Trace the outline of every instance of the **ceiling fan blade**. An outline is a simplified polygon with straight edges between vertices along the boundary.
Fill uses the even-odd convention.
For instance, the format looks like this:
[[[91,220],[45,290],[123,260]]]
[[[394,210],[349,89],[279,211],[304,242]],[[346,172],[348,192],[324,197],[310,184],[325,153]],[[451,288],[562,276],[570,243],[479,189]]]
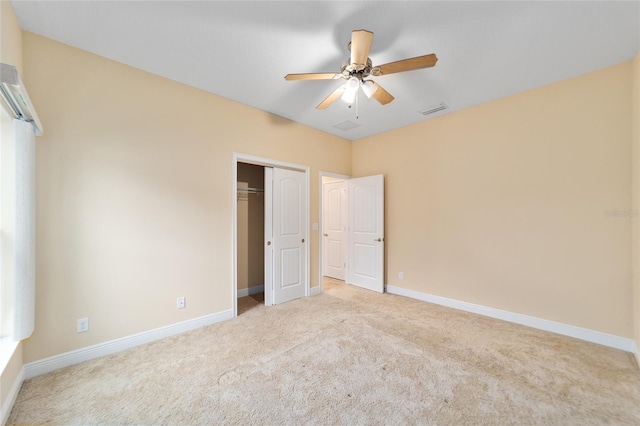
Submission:
[[[402,60],[389,63],[375,67],[373,74],[377,76],[425,68],[433,67],[436,63],[438,59],[435,54],[430,54]]]
[[[374,97],[377,101],[383,105],[385,105],[389,103],[394,100],[394,97],[377,83],[373,82],[377,89],[373,92],[372,97]]]
[[[285,80],[291,81],[296,80],[327,80],[340,78],[343,75],[334,73],[305,73],[301,74],[289,74],[285,76]]]
[[[343,95],[346,89],[345,89],[344,85],[341,85],[318,105],[316,109],[324,109],[326,108]]]
[[[360,70],[365,68],[369,54],[373,38],[374,33],[366,30],[353,30],[350,44],[351,54],[351,65],[356,64],[356,70]]]

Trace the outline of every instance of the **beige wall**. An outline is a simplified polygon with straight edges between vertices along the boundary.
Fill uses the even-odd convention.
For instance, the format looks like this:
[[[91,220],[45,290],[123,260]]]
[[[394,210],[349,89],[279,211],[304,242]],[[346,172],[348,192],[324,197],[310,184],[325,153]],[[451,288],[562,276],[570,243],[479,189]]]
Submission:
[[[347,174],[351,172],[351,143],[290,121],[32,34],[23,32],[25,79],[46,132],[37,145],[37,277],[36,332],[23,346],[26,362],[232,308],[232,203],[232,152],[236,152],[311,166],[311,222],[318,222],[318,183],[319,169]],[[311,231],[311,284],[317,285],[318,232]],[[77,317],[90,318],[90,332],[75,333]],[[175,306],[177,296],[187,297],[187,309],[177,310]]]
[[[22,40],[22,33],[12,8],[8,1],[0,1],[0,62],[15,65],[23,77]],[[0,106],[0,166],[1,172],[0,179],[6,184],[11,177],[9,172],[13,170],[13,167],[8,167],[12,162],[12,117]],[[5,405],[8,394],[15,382],[23,365],[22,347],[20,343],[6,365],[0,365],[0,407]],[[3,285],[13,278],[13,259],[11,252],[2,247],[2,265],[0,265],[2,281],[0,299],[4,302],[13,298],[11,294],[6,293],[8,288]],[[13,206],[13,192],[2,191],[1,197],[2,209],[3,246],[12,231],[10,223],[5,222],[7,218],[12,216]],[[4,303],[1,309],[6,309]],[[2,185],[6,189],[7,185]]]
[[[606,217],[605,210],[627,210],[631,208],[631,94],[632,66],[629,62],[355,142],[353,146],[353,176],[383,173],[386,178],[386,214],[387,284],[569,324],[629,338],[633,337],[631,298],[631,217]],[[405,280],[396,278],[402,270]]]
[[[264,194],[248,193],[239,193],[237,204],[237,289],[243,289],[264,285]],[[238,187],[264,189],[264,167],[239,162],[237,170]]]
[[[632,169],[633,173],[632,188],[632,209],[634,214],[640,212],[640,55],[638,55],[633,62],[632,100],[633,98],[632,115]],[[633,297],[632,301],[633,305],[633,317],[634,339],[636,343],[636,358],[640,366],[640,216],[633,216],[632,221],[632,245]]]
[[[311,223],[318,222],[318,170],[357,176],[386,174],[387,283],[411,289],[552,320],[626,337],[634,337],[631,276],[631,217],[606,217],[604,211],[631,209],[631,88],[634,67],[627,63],[356,142],[349,142],[286,120],[25,32],[24,37],[25,81],[47,132],[38,142],[37,331],[23,347],[26,362],[231,308],[231,164],[233,151],[311,166]],[[318,233],[311,230],[311,286],[318,285]],[[89,316],[92,330],[82,334],[75,333],[76,318]],[[175,297],[187,296],[187,309],[175,310]],[[396,279],[401,270],[406,279]]]
[[[9,1],[0,0],[0,18],[1,22],[0,41],[0,62],[7,63],[16,66],[22,77],[23,69],[23,58],[22,31]]]

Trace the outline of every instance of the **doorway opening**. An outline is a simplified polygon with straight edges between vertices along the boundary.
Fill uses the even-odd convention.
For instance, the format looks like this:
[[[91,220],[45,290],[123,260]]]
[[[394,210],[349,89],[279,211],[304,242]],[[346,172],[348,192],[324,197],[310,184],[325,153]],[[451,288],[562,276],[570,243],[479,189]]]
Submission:
[[[321,211],[320,218],[322,231],[320,251],[321,255],[320,268],[320,291],[326,291],[345,284],[346,273],[347,225],[347,182],[349,177],[321,172],[320,184],[321,204]]]
[[[319,292],[346,283],[381,293],[384,291],[384,175],[376,175],[356,178],[320,171],[320,214],[321,232],[319,262]]]
[[[237,182],[236,221],[237,227],[236,236],[237,266],[236,270],[237,282],[237,298],[241,300],[238,305],[238,314],[240,315],[258,305],[264,304],[264,251],[265,195],[264,191],[265,173],[264,166],[240,162],[237,165]]]
[[[232,163],[232,304],[234,317],[239,314],[238,299],[242,297],[252,305],[273,305],[309,295],[309,206],[309,167],[252,156],[234,153]]]

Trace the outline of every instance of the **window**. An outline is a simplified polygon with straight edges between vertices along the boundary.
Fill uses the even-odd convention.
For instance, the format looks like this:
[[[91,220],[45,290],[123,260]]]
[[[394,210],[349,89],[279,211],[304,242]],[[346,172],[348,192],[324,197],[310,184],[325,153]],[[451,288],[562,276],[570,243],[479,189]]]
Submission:
[[[34,324],[35,269],[35,139],[34,126],[29,122],[12,119],[3,115],[2,120],[0,147],[0,305],[0,337],[3,342],[9,341],[22,340],[31,335]]]

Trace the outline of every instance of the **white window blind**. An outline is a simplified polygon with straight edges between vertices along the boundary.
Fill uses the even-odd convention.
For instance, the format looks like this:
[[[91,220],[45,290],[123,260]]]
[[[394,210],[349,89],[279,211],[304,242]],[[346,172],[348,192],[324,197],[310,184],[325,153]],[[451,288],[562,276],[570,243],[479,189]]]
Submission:
[[[15,299],[13,324],[14,326],[13,339],[22,340],[33,334],[35,318],[35,137],[34,128],[31,123],[14,119],[13,124],[13,134],[15,166],[15,197],[14,224],[15,228],[14,239],[14,290],[13,294]]]

